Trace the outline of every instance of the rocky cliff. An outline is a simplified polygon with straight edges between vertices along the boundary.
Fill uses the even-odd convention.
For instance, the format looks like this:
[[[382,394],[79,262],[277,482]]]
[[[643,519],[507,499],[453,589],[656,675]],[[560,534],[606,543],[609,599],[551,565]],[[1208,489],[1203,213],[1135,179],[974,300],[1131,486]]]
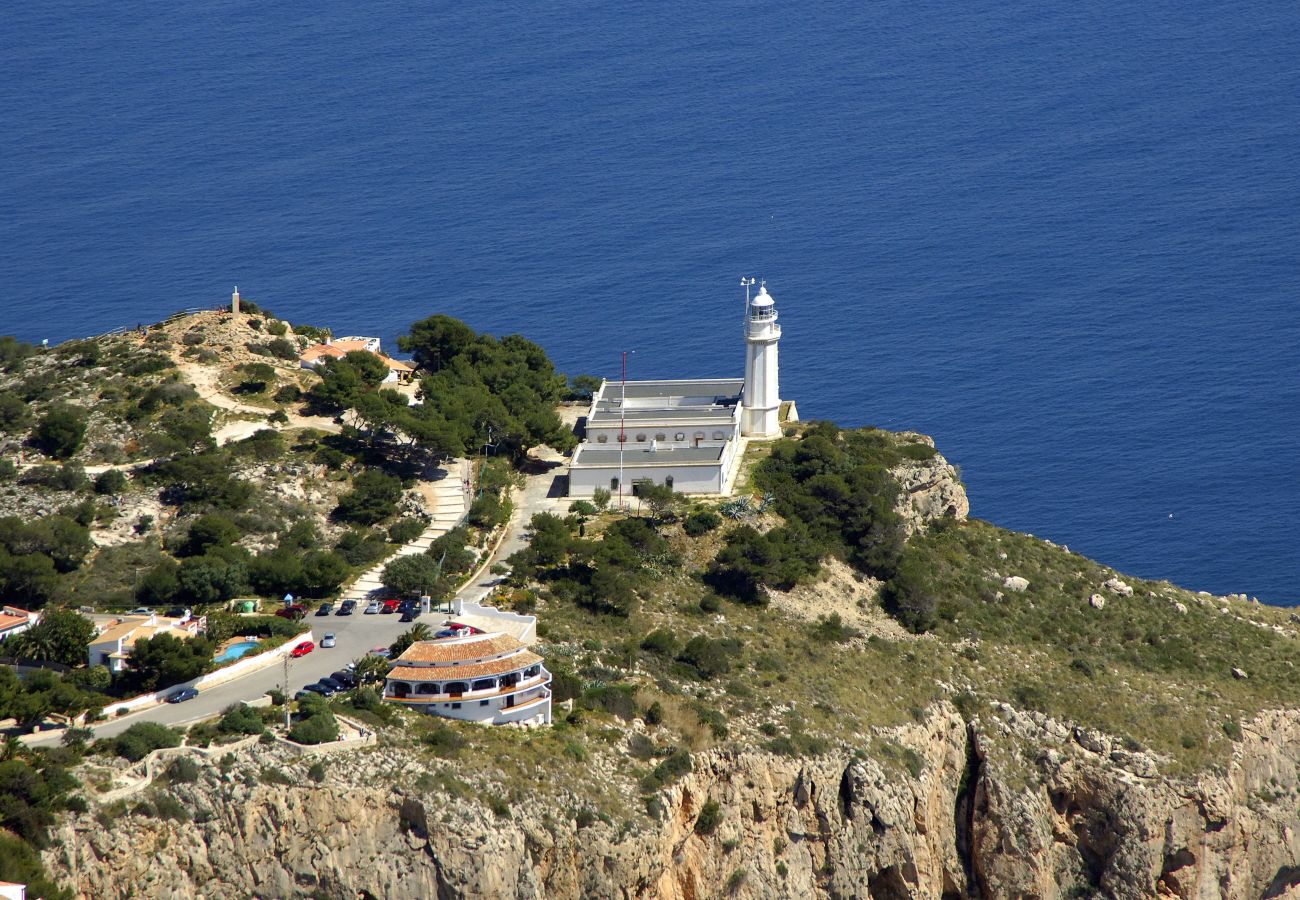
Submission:
[[[999,703],[966,721],[947,703],[932,706],[918,723],[876,732],[864,748],[801,758],[725,748],[696,755],[694,770],[661,792],[645,814],[620,821],[574,816],[543,795],[494,812],[473,796],[433,788],[429,773],[456,769],[454,762],[416,761],[410,753],[385,749],[333,757],[321,785],[308,781],[305,762],[286,757],[282,749],[253,746],[223,766],[206,766],[197,782],[169,788],[190,813],[183,823],[137,814],[82,816],[66,823],[46,857],[52,872],[87,897],[371,896],[382,897],[653,897],[689,900],[707,897],[1114,897],[1243,898],[1292,896],[1300,893],[1300,817],[1297,813],[1297,763],[1300,759],[1300,713],[1267,713],[1246,727],[1226,769],[1185,780],[1161,776],[1159,758],[1124,748],[1105,736]],[[266,783],[266,766],[279,763],[293,784]]]

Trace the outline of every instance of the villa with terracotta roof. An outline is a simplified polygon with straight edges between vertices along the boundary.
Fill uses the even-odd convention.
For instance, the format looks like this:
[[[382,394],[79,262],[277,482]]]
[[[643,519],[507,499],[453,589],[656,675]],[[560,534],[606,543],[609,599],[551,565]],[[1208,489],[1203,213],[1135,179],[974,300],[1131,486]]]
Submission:
[[[39,622],[40,617],[39,613],[30,612],[14,606],[2,606],[0,610],[0,642],[23,632],[27,630]]]
[[[303,368],[314,369],[330,358],[343,358],[347,353],[356,351],[367,352],[376,356],[390,371],[384,382],[410,383],[414,377],[414,368],[411,363],[391,358],[382,352],[380,339],[376,337],[360,337],[354,336],[335,339],[327,338],[324,342],[309,346],[300,355],[300,364]]]
[[[551,724],[551,675],[544,667],[542,657],[528,650],[524,644],[512,636],[496,633],[467,633],[469,629],[453,629],[453,636],[414,643],[394,661],[388,674],[384,692],[384,699],[445,717],[490,724]]]
[[[88,662],[91,666],[99,664],[105,665],[115,674],[127,668],[130,655],[137,641],[143,638],[152,638],[162,634],[169,634],[179,639],[188,640],[205,630],[206,618],[171,619],[156,615],[145,616],[126,616],[111,621],[88,645]]]

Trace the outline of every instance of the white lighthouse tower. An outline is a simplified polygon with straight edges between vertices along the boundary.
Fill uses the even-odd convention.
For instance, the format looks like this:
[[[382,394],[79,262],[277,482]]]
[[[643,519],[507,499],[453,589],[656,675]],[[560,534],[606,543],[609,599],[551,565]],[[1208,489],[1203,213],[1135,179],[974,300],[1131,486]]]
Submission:
[[[748,304],[745,324],[746,356],[741,430],[743,436],[760,439],[781,437],[779,411],[781,404],[778,379],[778,347],[781,331],[773,298],[767,292],[763,282],[756,297]]]

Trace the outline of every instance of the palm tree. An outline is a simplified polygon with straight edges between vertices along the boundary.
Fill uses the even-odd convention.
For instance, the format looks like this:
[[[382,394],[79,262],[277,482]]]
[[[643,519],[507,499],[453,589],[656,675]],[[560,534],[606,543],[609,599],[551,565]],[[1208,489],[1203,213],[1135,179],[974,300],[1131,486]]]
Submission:
[[[418,622],[410,628],[406,634],[410,637],[412,643],[431,639],[433,635],[433,629],[426,623]]]

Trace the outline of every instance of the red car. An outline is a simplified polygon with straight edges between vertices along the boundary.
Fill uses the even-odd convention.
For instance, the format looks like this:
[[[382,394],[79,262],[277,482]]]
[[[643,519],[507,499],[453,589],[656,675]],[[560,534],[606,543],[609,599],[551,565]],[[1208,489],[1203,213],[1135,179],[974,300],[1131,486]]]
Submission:
[[[399,600],[391,598],[383,601],[381,609],[382,613],[394,613],[398,608],[400,604]]]
[[[298,658],[303,657],[314,650],[316,645],[311,641],[305,641],[294,647],[290,653],[291,657]]]
[[[306,611],[305,607],[299,604],[295,604],[276,611],[274,615],[295,621],[301,620],[306,615]]]

